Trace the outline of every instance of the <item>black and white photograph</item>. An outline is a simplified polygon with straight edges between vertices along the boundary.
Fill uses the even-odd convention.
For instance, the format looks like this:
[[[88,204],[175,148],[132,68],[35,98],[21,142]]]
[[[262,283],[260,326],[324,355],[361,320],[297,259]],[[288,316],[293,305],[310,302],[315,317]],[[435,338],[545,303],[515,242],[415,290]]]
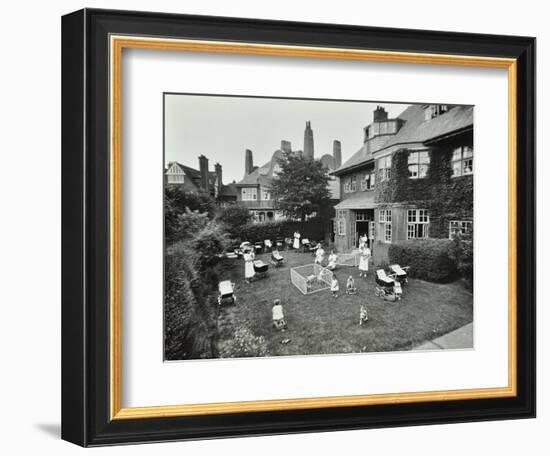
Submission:
[[[164,361],[200,359],[323,355],[432,350],[473,349],[474,106],[456,104],[284,98],[173,93],[164,93]]]

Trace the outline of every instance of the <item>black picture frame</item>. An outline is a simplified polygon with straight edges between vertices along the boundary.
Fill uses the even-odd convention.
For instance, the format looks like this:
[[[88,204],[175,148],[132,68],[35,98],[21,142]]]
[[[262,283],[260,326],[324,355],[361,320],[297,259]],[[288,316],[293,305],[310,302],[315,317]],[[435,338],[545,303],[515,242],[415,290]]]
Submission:
[[[81,446],[92,446],[173,440],[373,428],[535,417],[535,45],[535,39],[530,37],[488,35],[215,17],[90,9],[84,9],[62,17],[62,438]],[[214,415],[116,420],[110,420],[109,279],[109,37],[113,34],[181,38],[424,53],[517,58],[517,221],[517,279],[517,393],[516,397],[342,407],[284,411],[235,413]]]

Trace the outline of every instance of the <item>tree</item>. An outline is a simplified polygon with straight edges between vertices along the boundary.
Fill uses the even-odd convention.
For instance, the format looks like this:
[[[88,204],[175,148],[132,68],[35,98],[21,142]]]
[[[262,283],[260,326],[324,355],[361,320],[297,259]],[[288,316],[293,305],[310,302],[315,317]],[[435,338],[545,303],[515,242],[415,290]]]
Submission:
[[[272,181],[270,191],[272,197],[275,201],[275,207],[280,210],[288,217],[305,221],[306,216],[316,211],[324,204],[328,203],[331,194],[328,187],[329,177],[322,163],[293,152],[285,152],[282,158],[277,159],[281,170]]]
[[[232,236],[236,236],[239,232],[239,230],[251,220],[251,214],[248,208],[237,204],[233,204],[219,209],[219,210],[216,216],[216,220],[225,225],[228,231]]]

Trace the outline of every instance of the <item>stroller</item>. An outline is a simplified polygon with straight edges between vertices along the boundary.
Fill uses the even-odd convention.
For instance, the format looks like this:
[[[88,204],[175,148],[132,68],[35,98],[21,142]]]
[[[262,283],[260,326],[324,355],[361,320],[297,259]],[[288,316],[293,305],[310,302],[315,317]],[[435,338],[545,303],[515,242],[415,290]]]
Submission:
[[[230,280],[220,281],[218,285],[219,292],[218,299],[218,303],[220,306],[226,304],[236,304],[236,298],[234,295],[234,284]]]
[[[261,242],[257,242],[254,244],[254,248],[255,254],[258,254],[263,252],[263,243]]]
[[[408,273],[409,267],[407,266],[402,268],[399,264],[394,264],[389,266],[390,269],[392,273],[401,284],[407,284],[408,282]]]
[[[259,278],[263,278],[267,276],[267,273],[269,265],[260,260],[255,260],[253,263],[254,270],[255,274],[255,276]]]
[[[385,269],[377,269],[375,278],[377,285],[375,289],[375,295],[383,298],[386,296],[395,296],[394,288],[396,283],[394,279],[386,275]]]
[[[280,238],[277,238],[275,243],[277,250],[280,250],[284,249],[285,245],[284,244],[284,239]]]
[[[271,262],[275,267],[279,267],[283,265],[284,261],[284,258],[277,249],[275,249],[272,251],[271,258]]]

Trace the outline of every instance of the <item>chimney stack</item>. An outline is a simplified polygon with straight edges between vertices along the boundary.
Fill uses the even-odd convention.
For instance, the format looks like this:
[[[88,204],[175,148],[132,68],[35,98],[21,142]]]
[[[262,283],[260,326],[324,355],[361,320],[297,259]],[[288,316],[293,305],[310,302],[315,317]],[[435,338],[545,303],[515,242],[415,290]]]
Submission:
[[[245,176],[249,174],[253,171],[253,158],[252,151],[248,149],[246,149],[245,156]]]
[[[222,168],[221,164],[217,163],[214,166],[217,179],[217,193],[220,194],[222,190],[223,181],[222,180]]]
[[[338,140],[334,140],[333,145],[333,153],[334,163],[335,169],[337,169],[341,166],[342,162],[341,149],[341,142]]]
[[[378,105],[376,109],[373,114],[373,118],[374,122],[379,122],[386,121],[388,118],[388,114],[385,109],[381,106]]]
[[[201,186],[204,192],[210,193],[210,185],[208,171],[208,158],[203,155],[202,155],[200,156],[199,157],[199,165],[201,181]]]
[[[304,133],[304,148],[303,155],[305,158],[314,159],[314,149],[313,132],[311,128],[311,124],[310,121],[306,121],[306,127]]]
[[[285,152],[286,153],[290,153],[291,151],[291,142],[286,140],[281,140],[281,145],[280,147],[281,151]]]

